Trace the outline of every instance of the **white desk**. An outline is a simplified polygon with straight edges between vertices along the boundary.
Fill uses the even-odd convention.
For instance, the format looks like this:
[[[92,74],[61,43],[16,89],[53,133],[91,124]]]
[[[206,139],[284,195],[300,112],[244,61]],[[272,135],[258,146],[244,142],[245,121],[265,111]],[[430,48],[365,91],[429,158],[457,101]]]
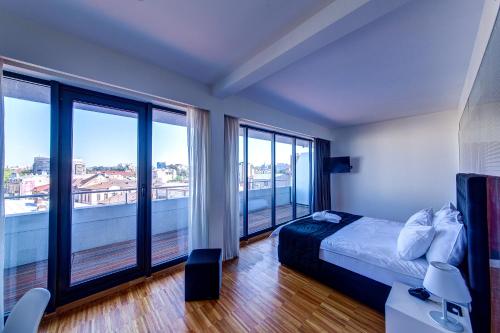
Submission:
[[[408,292],[409,286],[396,282],[393,286],[385,305],[385,319],[386,333],[441,333],[445,332],[449,333],[451,332],[442,327],[431,318],[428,313],[432,310],[441,311],[441,303],[436,303],[428,300],[424,301],[412,296]],[[463,317],[459,317],[448,312],[449,317],[457,319],[464,327],[464,333],[472,333],[468,309],[462,308]]]

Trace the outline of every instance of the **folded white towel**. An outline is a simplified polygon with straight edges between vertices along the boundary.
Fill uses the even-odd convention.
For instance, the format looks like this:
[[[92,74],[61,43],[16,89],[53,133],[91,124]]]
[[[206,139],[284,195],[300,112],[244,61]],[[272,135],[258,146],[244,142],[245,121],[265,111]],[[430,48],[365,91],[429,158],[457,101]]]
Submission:
[[[327,211],[322,211],[320,212],[316,212],[312,214],[312,216],[313,220],[320,221],[325,221],[335,223],[339,223],[341,219],[341,217],[335,214],[331,213],[330,213]]]
[[[335,214],[327,212],[325,212],[324,216],[326,221],[332,222],[336,222],[336,223],[340,222],[341,218],[341,217]]]
[[[317,220],[320,221],[324,220],[324,212],[314,212],[312,215],[313,220]]]

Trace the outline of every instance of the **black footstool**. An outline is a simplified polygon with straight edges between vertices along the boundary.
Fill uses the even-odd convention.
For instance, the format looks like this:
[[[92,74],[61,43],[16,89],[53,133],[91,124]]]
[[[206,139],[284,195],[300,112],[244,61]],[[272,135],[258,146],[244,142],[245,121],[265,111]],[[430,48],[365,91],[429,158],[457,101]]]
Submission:
[[[192,251],[188,258],[185,268],[185,300],[188,301],[212,299],[218,299],[221,286],[222,276],[222,260],[221,249],[197,249]]]

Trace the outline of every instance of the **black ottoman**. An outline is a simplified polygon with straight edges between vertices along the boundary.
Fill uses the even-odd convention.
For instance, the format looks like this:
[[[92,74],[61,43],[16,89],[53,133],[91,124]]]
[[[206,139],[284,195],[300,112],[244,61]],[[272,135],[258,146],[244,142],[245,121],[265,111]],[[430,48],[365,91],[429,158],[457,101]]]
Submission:
[[[222,260],[221,249],[197,249],[192,251],[188,258],[185,268],[185,300],[188,301],[214,299],[218,299],[222,280]]]

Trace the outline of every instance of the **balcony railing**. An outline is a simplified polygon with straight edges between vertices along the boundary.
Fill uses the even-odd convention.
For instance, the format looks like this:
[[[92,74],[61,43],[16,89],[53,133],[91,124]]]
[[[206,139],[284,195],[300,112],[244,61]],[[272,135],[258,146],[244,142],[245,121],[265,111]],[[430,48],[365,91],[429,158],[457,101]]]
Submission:
[[[85,191],[79,190],[72,193],[74,203],[78,203],[92,205],[130,204],[137,202],[137,188],[128,188],[130,189],[102,190],[91,190]],[[189,197],[189,186],[187,185],[175,186],[152,187],[152,200],[166,200]]]
[[[48,194],[39,194],[21,195],[9,195],[7,194],[3,197],[6,199],[21,199],[32,198],[36,198],[47,197],[48,199]]]

